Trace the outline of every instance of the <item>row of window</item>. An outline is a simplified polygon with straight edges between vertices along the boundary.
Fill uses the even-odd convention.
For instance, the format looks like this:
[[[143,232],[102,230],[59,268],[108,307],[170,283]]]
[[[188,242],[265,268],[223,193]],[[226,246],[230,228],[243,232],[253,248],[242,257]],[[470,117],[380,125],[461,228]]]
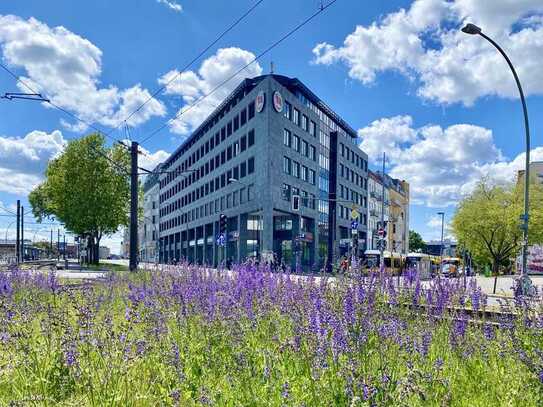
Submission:
[[[342,143],[340,143],[340,152],[342,157],[345,158],[352,163],[356,165],[356,166],[364,171],[368,171],[368,167],[367,166],[368,164],[366,160],[365,160],[357,154],[347,146],[346,146]]]
[[[315,185],[316,174],[314,170],[309,168],[304,165],[302,165],[296,161],[292,160],[288,157],[284,156],[283,159],[283,167],[284,173],[288,174],[307,182],[313,185]]]
[[[160,202],[161,203],[188,187],[193,183],[206,176],[211,172],[215,170],[249,148],[253,146],[255,142],[255,137],[254,128],[245,135],[212,158],[198,169],[194,171],[188,176],[184,176],[184,178],[165,192],[160,195]]]
[[[291,202],[292,196],[296,195],[300,196],[301,204],[304,208],[305,207],[312,209],[316,209],[316,199],[315,195],[307,192],[298,188],[287,184],[282,184],[282,199]]]
[[[339,197],[342,199],[349,200],[360,205],[365,208],[367,208],[367,197],[358,193],[358,192],[347,187],[341,184],[339,186]]]
[[[316,137],[316,123],[308,118],[305,114],[301,114],[299,110],[293,107],[292,104],[285,100],[284,105],[284,111],[283,113],[286,118],[291,121],[295,124],[300,127],[314,137]]]
[[[250,120],[255,116],[255,106],[253,100],[248,106],[244,108],[219,130],[182,162],[176,167],[177,171],[185,171],[215,148],[219,146],[225,139],[229,137],[246,124]],[[175,178],[175,174],[170,173],[161,183],[161,188],[170,182]],[[176,160],[172,159],[171,164]],[[170,171],[176,171],[174,169]]]
[[[160,224],[160,230],[164,231],[184,224],[193,221],[209,216],[222,213],[222,211],[241,205],[254,199],[254,185],[252,184],[223,196],[191,210],[185,213],[172,218]]]
[[[238,180],[253,173],[255,169],[255,161],[253,156],[246,161],[243,162],[213,179],[190,192],[182,196],[160,209],[160,216],[165,216],[175,211],[223,188],[228,184],[230,179],[234,179]]]
[[[361,176],[354,171],[349,168],[350,167],[345,166],[342,164],[340,164],[340,176],[353,183],[360,187],[360,188],[367,189],[367,179]]]
[[[313,145],[302,139],[298,136],[296,134],[292,134],[288,129],[284,129],[283,139],[284,145],[295,150],[304,156],[316,162],[316,149]]]

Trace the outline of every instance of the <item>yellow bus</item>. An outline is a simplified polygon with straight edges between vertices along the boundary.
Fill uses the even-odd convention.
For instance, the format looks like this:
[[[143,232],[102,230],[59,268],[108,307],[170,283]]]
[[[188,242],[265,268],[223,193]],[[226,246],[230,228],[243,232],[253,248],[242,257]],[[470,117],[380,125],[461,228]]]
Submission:
[[[460,258],[454,257],[445,257],[441,262],[441,274],[446,277],[459,277],[463,270],[462,261]]]
[[[401,274],[403,267],[403,259],[401,254],[393,252],[385,251],[383,253],[385,272],[392,275],[397,275]],[[364,254],[367,269],[379,269],[380,265],[380,250],[366,250]]]

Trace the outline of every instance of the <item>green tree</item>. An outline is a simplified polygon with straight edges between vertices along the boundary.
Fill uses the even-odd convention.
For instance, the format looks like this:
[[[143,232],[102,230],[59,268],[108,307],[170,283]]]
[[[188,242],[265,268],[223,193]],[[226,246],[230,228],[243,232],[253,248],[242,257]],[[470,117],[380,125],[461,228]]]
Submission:
[[[421,236],[418,232],[411,230],[409,232],[409,251],[412,252],[424,252],[426,249],[426,245]]]
[[[497,277],[501,266],[506,265],[519,254],[521,248],[522,234],[520,217],[523,212],[523,192],[522,185],[491,186],[483,179],[473,192],[460,203],[452,220],[452,227],[460,246],[468,250],[476,261],[483,264],[491,264],[493,274]],[[529,238],[530,244],[543,242],[543,187],[533,182],[530,187],[530,211]]]
[[[130,189],[129,180],[127,176],[130,159],[128,152],[118,144],[108,149],[104,144],[104,137],[98,134],[92,134],[83,138],[70,141],[62,154],[48,163],[45,181],[30,192],[29,199],[34,216],[41,222],[45,218],[55,218],[62,222],[68,230],[87,239],[89,263],[97,263],[99,258],[99,247],[102,237],[115,233],[120,226],[128,224]]]

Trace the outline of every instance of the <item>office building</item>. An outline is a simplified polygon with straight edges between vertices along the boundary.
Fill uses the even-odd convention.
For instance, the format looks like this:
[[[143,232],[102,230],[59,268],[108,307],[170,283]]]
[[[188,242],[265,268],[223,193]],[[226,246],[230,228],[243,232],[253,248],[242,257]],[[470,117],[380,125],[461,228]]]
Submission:
[[[386,250],[391,251],[396,253],[407,254],[409,249],[409,206],[410,200],[409,189],[409,185],[406,181],[393,178],[388,175],[383,176],[381,172],[376,172],[370,171],[368,177],[368,231],[369,241],[368,248],[374,250],[379,250],[377,243],[379,236],[378,232],[381,219],[381,213],[384,212],[383,219],[386,224]]]
[[[142,205],[143,213],[143,217],[138,224],[139,261],[144,262],[154,262],[158,261],[158,238],[159,216],[159,173],[163,167],[160,163],[151,174],[147,175],[143,184],[143,201]]]
[[[352,214],[357,215],[358,243],[354,248],[361,254],[365,248],[367,216],[367,155],[358,148],[355,131],[299,80],[279,75],[270,74],[243,81],[164,163],[159,183],[160,193],[160,261],[166,262],[183,258],[191,262],[215,264],[227,258],[236,261],[257,256],[267,261],[274,257],[288,265],[301,264],[305,269],[321,267],[327,258],[336,260],[340,255],[351,251]],[[220,213],[228,216],[225,248],[218,244]],[[299,196],[299,211],[292,202],[296,201]]]

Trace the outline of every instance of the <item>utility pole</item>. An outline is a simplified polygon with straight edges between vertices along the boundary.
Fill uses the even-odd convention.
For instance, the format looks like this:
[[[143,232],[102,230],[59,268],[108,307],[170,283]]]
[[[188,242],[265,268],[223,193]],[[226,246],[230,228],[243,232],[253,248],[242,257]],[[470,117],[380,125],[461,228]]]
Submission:
[[[16,239],[15,246],[17,263],[21,262],[20,261],[20,227],[21,209],[20,200],[17,200],[17,206],[16,221],[17,225],[16,232]]]
[[[57,261],[61,260],[60,259],[60,231],[57,227]]]
[[[21,226],[21,251],[20,250],[21,256],[21,261],[24,262],[24,253],[25,255],[24,248],[24,208],[25,207],[21,206],[21,212],[20,216]]]
[[[50,237],[49,258],[52,258],[53,256],[53,230],[51,227],[50,233]]]
[[[66,236],[64,232],[63,237],[63,260],[66,260]]]
[[[137,259],[138,237],[137,225],[138,207],[138,143],[132,140],[131,145],[131,190],[130,213],[130,227],[129,270],[132,271],[137,271]]]
[[[386,157],[385,152],[383,152],[382,173],[382,187],[381,206],[381,210],[380,225],[384,232],[382,238],[380,237],[381,241],[380,248],[380,270],[383,271],[384,269],[384,245],[386,234],[384,219],[385,187],[385,163]]]

